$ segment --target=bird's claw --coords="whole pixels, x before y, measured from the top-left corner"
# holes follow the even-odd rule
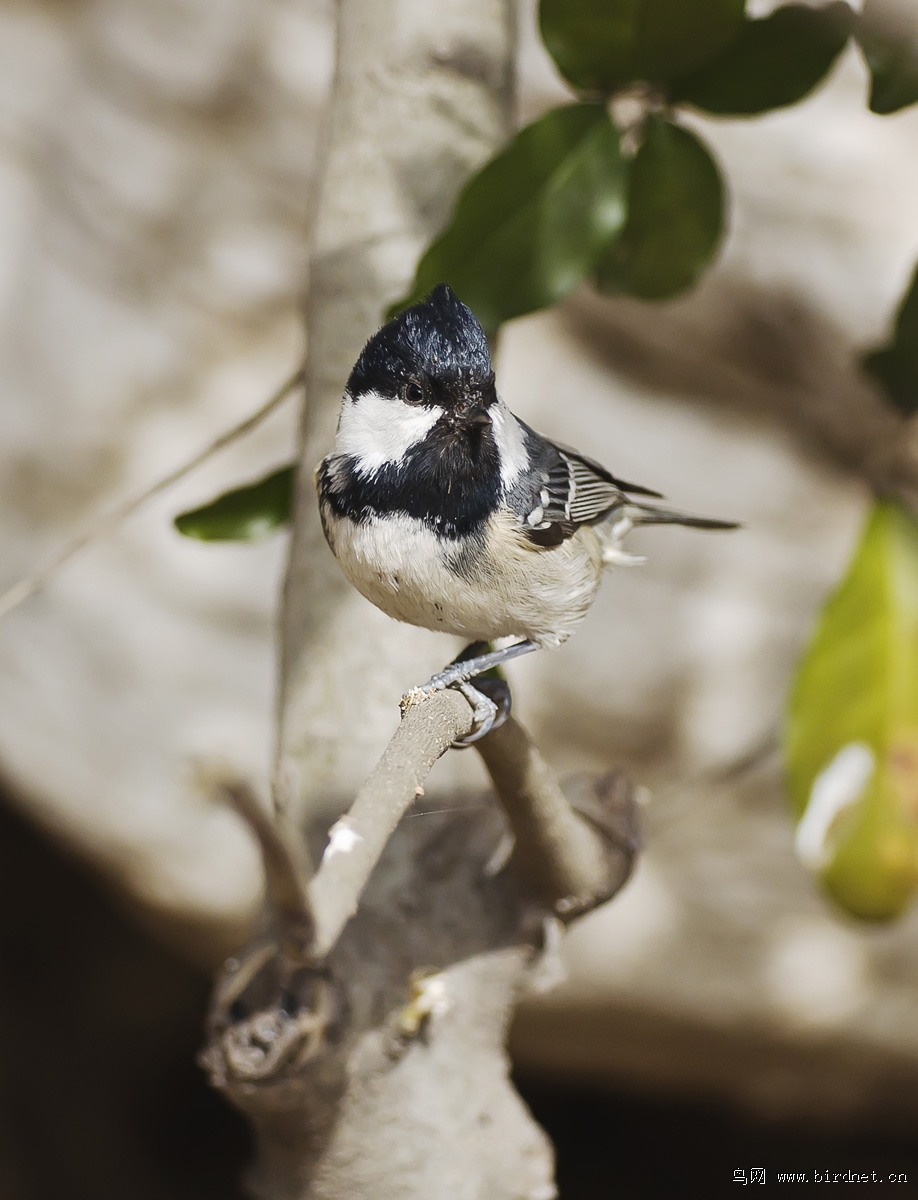
[[[511,693],[508,683],[502,678],[490,676],[475,677],[475,683],[464,681],[452,685],[466,697],[473,709],[473,727],[467,735],[452,742],[452,747],[458,749],[469,747],[503,724],[510,715],[511,705]]]
[[[528,641],[513,644],[498,651],[489,650],[487,643],[480,642],[472,643],[445,669],[430,679],[424,686],[413,688],[402,697],[400,704],[402,715],[433,693],[449,687],[462,692],[474,710],[474,724],[469,734],[451,743],[454,748],[464,748],[473,744],[504,723],[511,712],[511,694],[509,684],[498,671],[503,662],[534,650],[536,645]]]
[[[472,745],[505,722],[511,712],[511,693],[507,680],[494,676],[475,677],[475,683],[461,679],[446,685],[458,691],[467,699],[473,710],[473,727],[467,735],[451,743],[453,748],[461,749]],[[442,690],[442,685],[432,682],[424,686],[413,688],[402,697],[400,707],[403,716],[409,709],[437,691]]]

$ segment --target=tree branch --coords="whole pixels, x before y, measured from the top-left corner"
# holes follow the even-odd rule
[[[408,708],[379,761],[344,817],[333,826],[320,866],[306,887],[307,866],[283,811],[273,819],[246,788],[225,789],[259,838],[265,863],[275,939],[260,937],[228,965],[215,993],[204,1063],[214,1083],[251,1116],[260,1137],[256,1194],[263,1200],[343,1200],[370,1192],[388,1200],[437,1194],[444,1173],[485,1181],[473,1193],[508,1199],[546,1193],[551,1160],[546,1144],[511,1090],[502,1045],[520,980],[537,952],[545,906],[568,918],[613,895],[630,873],[637,847],[632,789],[618,776],[588,794],[578,814],[522,728],[512,719],[478,743],[517,841],[510,872],[488,870],[501,831],[496,809],[444,811],[427,823],[401,821],[438,758],[473,726],[473,710],[463,695],[447,688]],[[475,1138],[475,1149],[466,1160],[430,1134],[447,1119],[455,1136]],[[537,893],[537,903],[519,886],[521,874]],[[428,1153],[405,1156],[405,1147],[427,1147]],[[423,1053],[411,1053],[411,1044],[422,1039]]]
[[[288,971],[300,966],[321,964],[333,950],[348,920],[356,913],[360,897],[395,828],[408,808],[423,792],[423,784],[434,764],[455,740],[471,732],[474,711],[458,691],[445,690],[409,707],[377,764],[346,814],[333,825],[319,869],[314,873],[299,829],[289,821],[285,807],[270,813],[247,782],[240,780],[220,780],[219,788],[227,802],[248,825],[260,848],[265,876],[266,905],[277,948],[277,958],[287,961]],[[256,972],[268,961],[261,942],[256,952]]]
[[[336,943],[347,921],[355,914],[361,894],[390,837],[407,808],[422,794],[422,785],[434,764],[454,740],[471,732],[473,712],[467,700],[458,691],[443,690],[408,708],[376,767],[359,792],[348,812],[333,825],[322,862],[308,889],[316,926],[312,952],[316,959],[323,960]]]
[[[49,562],[29,574],[0,595],[0,620],[23,602],[44,589],[77,554],[112,531],[150,500],[180,480],[219,451],[234,443],[255,429],[286,401],[303,381],[305,368],[300,366],[273,394],[265,403],[249,416],[218,436],[184,462],[141,491],[101,515],[84,530],[63,546]]]
[[[613,773],[583,792],[579,804],[572,802],[522,726],[512,717],[476,745],[492,779],[516,840],[512,857],[522,875],[556,914],[568,919],[614,896],[629,877],[639,845],[636,805],[632,786],[622,773]]]
[[[259,843],[265,867],[268,904],[277,933],[279,954],[294,966],[321,966],[334,949],[348,921],[356,914],[360,898],[398,823],[420,794],[431,768],[456,739],[466,735],[472,727],[472,708],[458,691],[445,689],[408,708],[380,759],[345,815],[332,826],[322,861],[313,875],[298,832],[281,811],[273,819],[246,784],[223,783],[228,800],[250,826]],[[627,880],[639,845],[633,790],[622,774],[610,775],[573,805],[524,729],[512,718],[477,744],[495,786],[515,839],[513,864],[541,901],[566,920],[610,898]]]
[[[302,837],[286,820],[283,814],[270,812],[261,802],[249,784],[240,780],[221,781],[221,790],[228,803],[247,824],[258,842],[263,862],[267,907],[273,919],[280,955],[295,965],[301,965],[305,959],[305,950],[314,940],[315,926],[307,885],[312,870]]]

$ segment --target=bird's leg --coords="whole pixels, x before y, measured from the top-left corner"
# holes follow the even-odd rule
[[[433,676],[420,690],[425,693],[441,690],[495,669],[517,657],[538,649],[535,644],[527,640],[515,643],[498,650],[486,650],[488,643],[476,642],[469,646],[441,672]]]
[[[402,698],[402,711],[431,693],[450,687],[460,690],[474,708],[474,727],[467,736],[452,743],[457,748],[463,748],[479,740],[506,720],[510,713],[511,697],[508,683],[499,675],[482,676],[514,658],[538,648],[530,641],[522,641],[498,650],[487,650],[487,643],[480,642],[472,643],[444,670],[433,677],[422,687],[413,689]]]

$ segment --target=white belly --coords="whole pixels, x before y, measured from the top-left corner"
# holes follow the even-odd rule
[[[456,548],[454,543],[441,543],[421,521],[402,516],[383,519],[372,517],[362,525],[338,519],[326,508],[324,514],[329,542],[347,579],[370,601],[397,620],[475,640],[488,640],[513,636],[527,638],[546,648],[564,643],[589,608],[599,585],[602,555],[600,540],[592,529],[585,526],[560,546],[549,549],[534,547],[520,533],[509,513],[492,516],[485,551],[459,575],[447,565],[447,555]]]

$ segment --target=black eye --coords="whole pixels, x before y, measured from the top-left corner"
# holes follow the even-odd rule
[[[410,404],[417,405],[423,403],[425,396],[425,391],[422,385],[416,380],[411,380],[402,387],[402,397],[405,402]]]

